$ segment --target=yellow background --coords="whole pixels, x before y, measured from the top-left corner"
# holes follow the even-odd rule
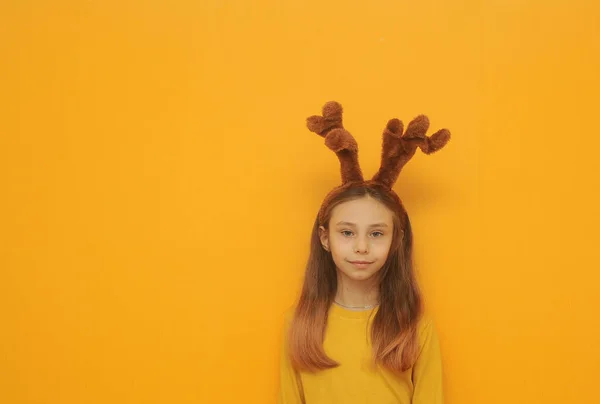
[[[600,3],[592,0],[546,1],[395,1],[205,0],[41,1],[9,0],[0,2],[0,187],[0,403],[274,403],[282,312],[293,302],[303,270],[313,218],[325,193],[339,182],[337,158],[304,125],[305,117],[319,112],[323,102],[334,99],[344,104],[346,126],[357,137],[364,174],[372,175],[378,168],[382,129],[389,118],[410,119],[421,112],[430,116],[433,131],[446,126],[454,134],[449,146],[434,156],[417,155],[402,173],[396,187],[412,218],[416,242],[416,261],[424,293],[441,333],[448,404],[599,403],[600,339],[599,290],[600,175],[598,130],[600,51]]]

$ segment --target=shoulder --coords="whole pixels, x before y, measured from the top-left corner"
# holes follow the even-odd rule
[[[424,311],[421,315],[418,321],[418,325],[419,329],[426,328],[432,326],[434,323],[434,318],[432,314],[428,311]]]
[[[431,338],[436,332],[435,322],[433,317],[430,312],[424,312],[421,316],[419,320],[418,319],[417,332],[418,338],[421,344]]]
[[[289,335],[295,309],[295,307],[288,307],[280,313],[280,337],[285,350],[287,346],[289,339]]]
[[[296,308],[296,304],[288,307],[284,310],[282,314],[283,320],[284,325],[286,329],[288,328],[292,321],[295,313]]]

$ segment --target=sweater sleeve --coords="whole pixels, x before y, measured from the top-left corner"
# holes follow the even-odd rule
[[[430,317],[423,317],[419,338],[421,347],[419,356],[413,368],[413,376],[414,390],[412,404],[443,404],[443,384],[441,354],[437,332],[434,323]]]
[[[292,314],[286,314],[282,345],[280,351],[280,366],[279,377],[280,375],[278,394],[278,404],[302,404],[300,376],[293,368],[289,357],[288,344],[287,336]]]

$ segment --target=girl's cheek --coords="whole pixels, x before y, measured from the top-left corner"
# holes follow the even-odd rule
[[[378,240],[371,245],[379,250],[384,250],[388,251],[391,246],[391,241],[389,240],[385,240],[381,239],[383,240]]]

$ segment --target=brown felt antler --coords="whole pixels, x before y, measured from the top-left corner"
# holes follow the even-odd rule
[[[363,182],[364,180],[358,161],[358,145],[354,138],[348,131],[344,129],[342,122],[342,114],[343,110],[340,104],[334,101],[326,103],[322,110],[322,116],[312,116],[307,119],[307,126],[309,130],[325,138],[325,143],[328,148],[335,152],[340,162],[341,168],[342,183],[345,184],[351,182]]]
[[[431,154],[439,150],[447,143],[450,138],[450,132],[446,129],[442,129],[435,133],[430,137],[425,136],[429,126],[429,121],[426,116],[420,115],[411,121],[408,126],[405,133],[403,134],[403,125],[401,121],[397,119],[393,119],[389,121],[383,135],[383,143],[381,165],[379,170],[371,180],[380,183],[391,189],[404,165],[415,155],[417,147],[421,149],[425,154]]]

